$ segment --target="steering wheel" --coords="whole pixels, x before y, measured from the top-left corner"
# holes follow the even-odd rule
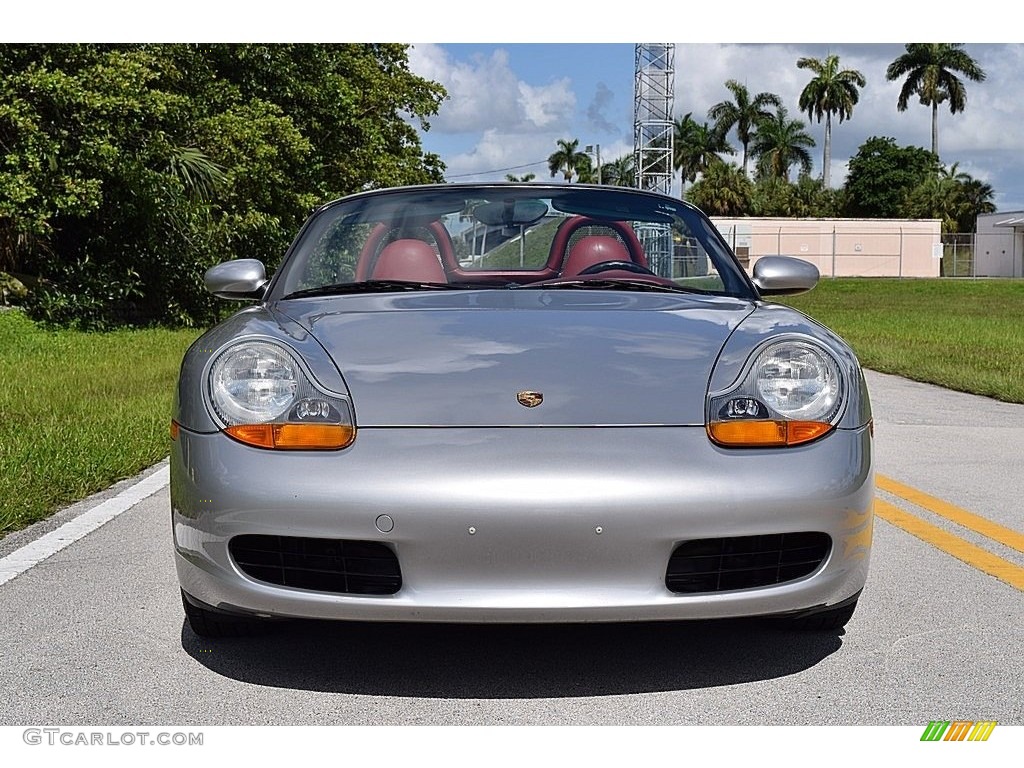
[[[619,260],[610,260],[596,263],[582,270],[578,274],[579,276],[590,275],[612,270],[619,270],[646,275],[656,275],[653,271],[643,266],[631,261]]]

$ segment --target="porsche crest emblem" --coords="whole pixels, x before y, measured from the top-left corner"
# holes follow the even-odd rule
[[[520,404],[528,408],[532,408],[540,405],[543,401],[543,393],[532,391],[521,391],[517,393],[517,399]]]

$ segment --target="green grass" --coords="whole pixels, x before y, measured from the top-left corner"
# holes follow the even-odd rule
[[[785,298],[784,302],[797,308],[840,334],[852,345],[865,367],[955,389],[1024,404],[1024,280],[884,279],[835,278],[822,280],[811,293]]]
[[[167,456],[172,391],[184,349],[199,335],[199,331],[138,330],[101,333],[42,330],[17,311],[0,312],[0,536],[46,517],[61,506],[108,486],[113,482],[132,475]]]
[[[527,230],[526,235],[522,243],[523,253],[520,252],[521,240],[517,237],[504,243],[480,259],[479,267],[484,269],[503,270],[513,270],[521,268],[534,270],[542,268],[547,262],[554,236],[563,219],[551,219]]]

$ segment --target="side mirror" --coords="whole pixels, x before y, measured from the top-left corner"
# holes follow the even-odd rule
[[[257,259],[238,259],[216,265],[207,270],[204,276],[204,281],[207,291],[221,298],[236,300],[256,299],[261,297],[267,281],[264,264]]]
[[[814,265],[804,260],[783,256],[763,256],[754,263],[752,280],[762,295],[789,295],[802,293],[811,290],[819,280],[819,271]]]

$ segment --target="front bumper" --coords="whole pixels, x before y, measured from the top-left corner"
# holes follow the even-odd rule
[[[247,447],[221,435],[181,431],[171,453],[171,505],[177,569],[182,589],[197,601],[223,610],[269,616],[364,620],[462,622],[560,622],[700,619],[779,614],[838,604],[862,590],[866,579],[871,539],[873,483],[869,429],[839,430],[811,445],[789,449],[729,450],[714,446],[700,427],[614,427],[608,428],[397,428],[361,430],[353,446],[341,452],[276,452]],[[382,542],[395,551],[402,570],[402,588],[392,596],[336,595],[258,582],[241,572],[228,553],[229,538],[243,533]],[[820,530],[832,537],[832,551],[811,575],[778,585],[713,593],[675,594],[665,586],[666,567],[675,546],[687,540]],[[383,514],[394,523],[389,533],[377,526]]]

